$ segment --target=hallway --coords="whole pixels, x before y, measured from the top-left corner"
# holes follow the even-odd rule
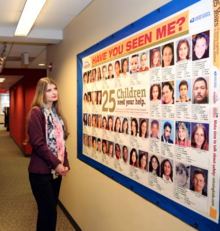
[[[20,150],[4,127],[0,123],[0,189],[0,231],[36,231],[37,211],[37,205],[33,196],[30,186],[28,178],[28,165],[30,160],[29,158],[25,158]],[[58,207],[57,231],[74,231],[74,229],[60,208]]]

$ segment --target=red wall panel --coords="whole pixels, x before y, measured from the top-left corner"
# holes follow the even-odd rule
[[[15,84],[9,88],[10,96],[10,133],[13,138],[21,148],[25,154],[30,154],[32,150],[31,145],[22,145],[26,137],[27,117],[30,110],[31,103],[33,99],[35,92],[36,86],[39,79],[46,76],[46,69],[4,69],[1,75],[24,75],[24,77]]]

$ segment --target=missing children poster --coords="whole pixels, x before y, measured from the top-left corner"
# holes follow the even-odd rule
[[[219,1],[203,0],[183,9],[141,30],[83,58],[81,73],[82,92],[81,97],[82,110],[81,117],[77,119],[82,121],[82,154],[117,172],[202,216],[219,225],[219,208],[220,142],[219,97],[220,92],[219,51],[219,20],[220,6]]]

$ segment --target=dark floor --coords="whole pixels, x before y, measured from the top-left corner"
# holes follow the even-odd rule
[[[30,187],[28,177],[28,171],[27,171],[30,158],[25,158],[20,150],[11,138],[9,134],[4,127],[0,123],[0,231],[36,231],[37,211],[37,206]],[[60,208],[58,206],[58,212],[57,231],[73,231],[75,230],[70,223]]]

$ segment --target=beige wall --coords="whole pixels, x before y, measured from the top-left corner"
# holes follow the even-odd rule
[[[57,81],[59,88],[63,110],[68,122],[71,135],[67,143],[67,148],[71,169],[67,178],[63,179],[60,196],[61,201],[83,231],[112,231],[147,230],[148,227],[151,231],[166,230],[194,230],[190,226],[151,203],[109,178],[77,159],[77,136],[76,99],[77,101],[76,55],[110,35],[168,2],[167,0],[95,0],[64,29],[64,40],[57,45],[49,46],[47,50],[47,63],[53,62],[53,71],[49,72],[49,76]]]

